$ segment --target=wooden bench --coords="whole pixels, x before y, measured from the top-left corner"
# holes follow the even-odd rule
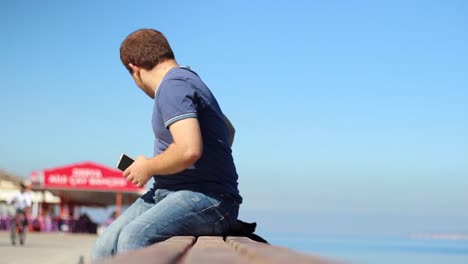
[[[325,259],[296,252],[285,247],[275,246],[254,241],[246,237],[229,237],[225,238],[216,236],[204,236],[196,238],[189,236],[177,236],[145,248],[122,254],[99,263],[106,264],[206,264],[210,263],[235,264],[274,264],[278,263],[299,264],[315,264],[336,263]]]

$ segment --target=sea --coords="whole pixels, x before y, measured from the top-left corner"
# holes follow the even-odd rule
[[[362,236],[316,235],[301,236],[293,235],[272,235],[265,237],[270,244],[286,247],[297,251],[311,255],[318,256],[344,263],[381,264],[420,264],[468,264],[468,239],[436,239],[420,237],[402,236]]]

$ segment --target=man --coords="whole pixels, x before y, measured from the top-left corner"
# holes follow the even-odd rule
[[[128,180],[139,186],[144,186],[152,176],[155,180],[153,188],[135,202],[119,217],[111,224],[97,240],[93,249],[93,260],[144,247],[177,235],[189,235],[194,236],[226,234],[238,216],[239,204],[243,201],[238,190],[237,175],[231,152],[232,135],[227,127],[231,125],[223,114],[214,96],[196,73],[187,67],[180,67],[176,61],[172,49],[163,34],[153,29],[144,29],[133,32],[125,39],[120,48],[121,61],[128,70],[139,88],[155,101],[152,116],[152,127],[155,135],[154,150],[154,157],[139,156],[130,167],[125,170],[123,174]]]
[[[18,232],[20,245],[23,245],[25,241],[25,232],[26,234],[25,226],[27,223],[27,215],[29,209],[31,205],[31,198],[29,192],[26,191],[26,185],[21,182],[19,191],[16,191],[13,195],[8,201],[7,199],[7,204],[13,204],[15,211],[15,217],[12,221],[11,228],[11,241],[12,245],[16,245],[16,237],[17,229],[19,229],[19,234]]]

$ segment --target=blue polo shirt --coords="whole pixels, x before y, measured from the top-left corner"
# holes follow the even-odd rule
[[[190,190],[210,194],[227,194],[241,202],[242,200],[238,190],[238,178],[231,151],[229,140],[229,132],[224,120],[224,116],[215,97],[195,72],[185,67],[177,67],[172,69],[165,75],[156,92],[152,120],[153,131],[155,135],[154,154],[158,155],[166,149],[174,141],[168,127],[172,124],[185,118],[197,118],[200,126],[203,143],[203,153],[200,159],[192,166],[178,173],[170,175],[154,175],[155,188],[174,190]]]

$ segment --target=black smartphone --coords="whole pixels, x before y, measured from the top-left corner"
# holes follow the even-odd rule
[[[117,168],[122,171],[125,171],[134,161],[134,160],[125,154],[122,154],[117,164]]]

